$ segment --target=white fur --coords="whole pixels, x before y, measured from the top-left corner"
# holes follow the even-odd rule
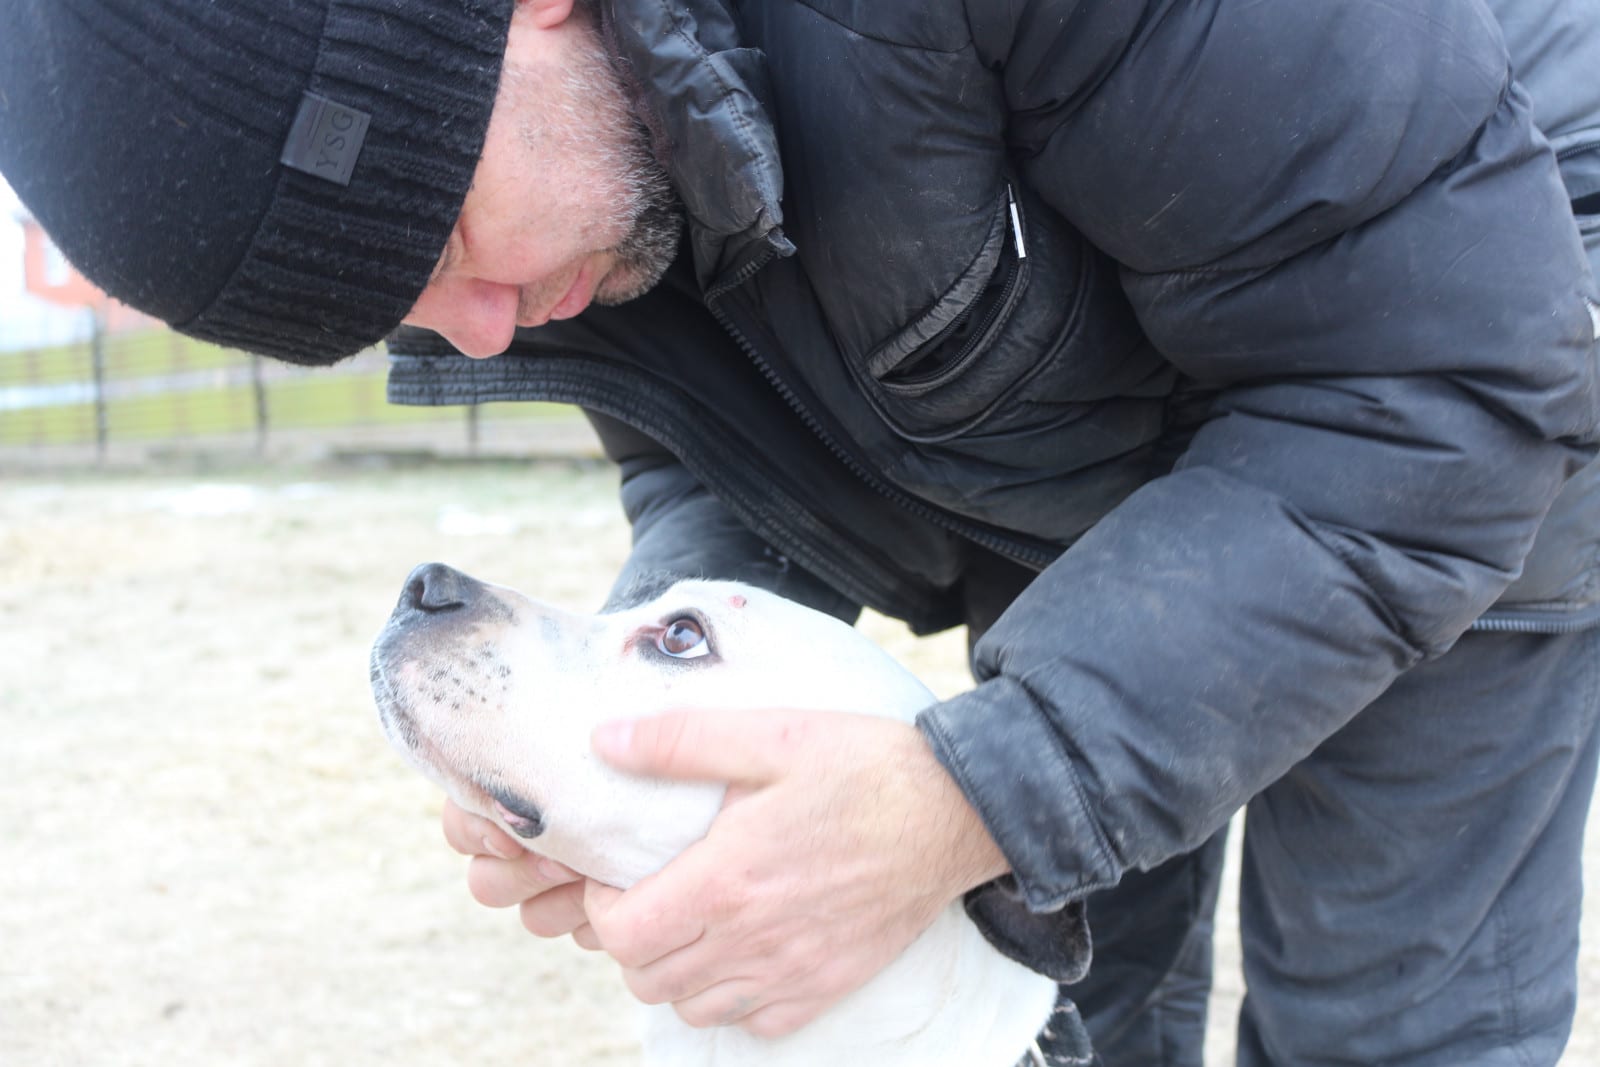
[[[373,682],[387,734],[413,766],[445,788],[460,806],[496,820],[515,834],[486,789],[503,788],[539,805],[546,830],[530,843],[536,850],[607,884],[626,887],[659,868],[706,832],[721,803],[722,787],[641,779],[611,770],[590,752],[589,733],[602,721],[682,707],[747,709],[772,706],[876,712],[908,721],[933,700],[925,686],[849,625],[757,589],[730,583],[688,581],[643,606],[608,616],[571,616],[504,588],[475,586],[479,597],[460,610],[423,616],[400,608],[373,650]],[[759,1039],[735,1027],[694,1030],[666,1007],[650,1009],[643,1061],[654,1067],[1013,1067],[1047,1020],[1055,998],[1055,983],[1002,956],[988,944],[955,903],[884,972],[805,1028],[780,1040]],[[652,635],[665,623],[689,614],[705,621],[716,659],[677,662],[655,652]]]

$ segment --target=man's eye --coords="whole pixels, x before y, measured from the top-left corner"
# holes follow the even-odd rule
[[[657,647],[664,653],[675,658],[692,659],[708,655],[712,652],[703,627],[697,619],[690,617],[682,617],[669,622],[657,638]]]

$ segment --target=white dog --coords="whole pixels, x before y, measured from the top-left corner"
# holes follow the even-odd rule
[[[568,614],[435,563],[414,570],[372,654],[372,683],[387,737],[414,767],[446,790],[463,809],[485,815],[548,856],[587,876],[623,889],[657,870],[706,832],[724,797],[722,786],[644,779],[612,770],[591,753],[590,733],[599,722],[680,707],[718,708],[801,707],[822,710],[872,709],[907,720],[934,700],[917,679],[847,624],[757,589],[730,583],[685,580],[645,605],[598,616]],[[992,949],[957,903],[880,975],[796,1033],[771,1041],[732,1027],[694,1030],[666,1007],[650,1009],[644,1061],[650,1067],[1006,1067],[1046,1063],[1034,1041],[1052,1013],[1057,986]]]

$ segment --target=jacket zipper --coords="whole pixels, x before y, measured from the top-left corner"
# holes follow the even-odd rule
[[[1042,569],[1056,558],[1058,552],[1003,537],[986,528],[969,523],[950,513],[934,507],[885,481],[834,438],[794,392],[772,368],[769,362],[722,307],[721,297],[748,280],[776,255],[769,249],[709,289],[705,295],[706,304],[723,329],[745,352],[765,378],[814,435],[855,475],[881,496],[918,517],[947,529],[979,545],[1035,569]]]
[[[1015,288],[1027,257],[1019,210],[1009,182],[1007,188],[1007,209],[1017,255],[1008,266],[999,299],[992,303],[976,330],[972,331],[970,338],[950,364],[952,370],[963,367],[966,361],[982,342],[986,340],[989,331],[1000,316],[1008,311],[1012,305]]]
[[[1494,614],[1479,617],[1469,626],[1469,630],[1477,632],[1527,634],[1556,635],[1580,632],[1596,627],[1600,622],[1589,613],[1583,613],[1572,619],[1560,619],[1550,618],[1536,619],[1524,616],[1502,616]]]

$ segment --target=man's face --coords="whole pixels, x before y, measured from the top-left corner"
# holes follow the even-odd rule
[[[511,342],[514,328],[575,316],[591,303],[616,304],[639,296],[658,281],[676,253],[682,212],[590,21],[579,13],[548,26],[532,14],[537,4],[519,4],[511,29],[500,91],[471,189],[433,277],[404,322],[434,330],[467,355],[483,358],[503,352]]]

